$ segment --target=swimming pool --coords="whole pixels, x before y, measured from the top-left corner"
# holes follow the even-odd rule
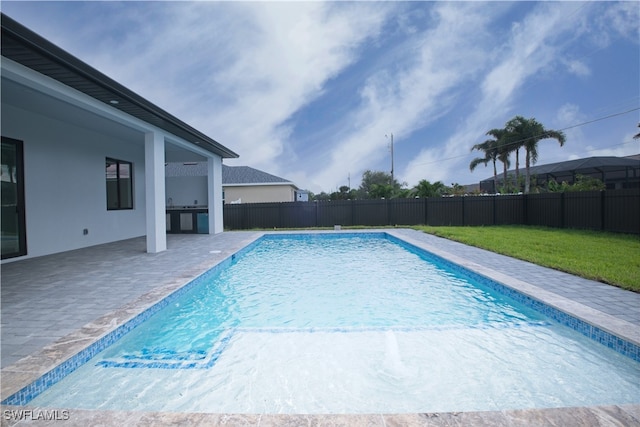
[[[46,406],[217,412],[409,412],[501,409],[507,407],[581,406],[601,403],[585,400],[584,393],[614,403],[632,402],[638,388],[625,388],[624,378],[638,378],[637,363],[598,345],[562,327],[527,306],[519,304],[472,277],[461,277],[455,269],[424,253],[380,235],[367,236],[315,237],[285,236],[267,237],[238,257],[225,269],[208,274],[115,344],[31,403]],[[604,376],[622,381],[622,397],[602,388],[599,381]],[[194,314],[197,305],[226,307],[213,320]],[[191,330],[208,323],[196,337],[172,333],[176,330]],[[334,255],[319,251],[322,247],[341,242]],[[237,288],[244,286],[248,298],[239,302]],[[342,277],[350,277],[347,288],[335,285]],[[559,389],[560,397],[546,391],[544,387]],[[308,285],[318,277],[320,286],[312,289]],[[586,382],[576,389],[572,383],[579,379]],[[536,372],[536,378],[527,378],[525,371]],[[167,329],[167,319],[179,319]],[[480,304],[467,305],[467,298]],[[312,263],[322,267],[313,271]]]

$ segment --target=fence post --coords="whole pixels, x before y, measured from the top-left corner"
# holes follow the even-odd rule
[[[349,200],[350,204],[351,223],[352,226],[355,225],[355,219],[354,221],[355,215],[354,210],[355,200]]]
[[[565,219],[565,208],[566,210],[565,201],[565,192],[561,192],[560,197],[560,205],[561,220],[560,224],[562,229],[564,229],[566,224]]]
[[[460,196],[462,199],[462,226],[465,226],[465,206],[466,204],[465,199],[467,198]]]
[[[606,224],[605,212],[606,206],[605,191],[600,191],[600,198],[601,218],[601,230],[605,230]]]
[[[428,197],[425,197],[424,200],[424,224],[425,226],[428,225]]]
[[[492,225],[497,225],[496,222],[497,222],[496,205],[496,197],[498,197],[494,194],[495,195],[491,196],[493,200],[492,207],[493,211],[492,212]]]
[[[241,209],[242,219],[243,229],[249,229],[249,225],[248,212],[249,208],[247,204],[243,204]]]

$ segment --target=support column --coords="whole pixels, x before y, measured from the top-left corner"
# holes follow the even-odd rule
[[[146,244],[148,253],[155,253],[163,251],[167,249],[166,236],[166,216],[165,193],[165,173],[164,169],[165,147],[164,136],[156,132],[150,132],[145,134],[145,183],[146,205]]]
[[[208,166],[208,196],[209,228],[209,234],[215,234],[223,232],[224,228],[223,219],[222,176],[222,161],[221,157],[216,156],[208,158],[207,168]]]

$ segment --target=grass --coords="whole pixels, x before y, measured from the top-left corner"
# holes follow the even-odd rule
[[[419,226],[414,228],[438,236],[531,262],[543,266],[563,271],[589,279],[602,282],[640,293],[640,240],[638,236],[593,231],[520,226],[456,227],[441,227]]]

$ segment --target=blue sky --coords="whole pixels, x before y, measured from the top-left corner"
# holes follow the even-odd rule
[[[470,147],[485,140],[485,131],[501,126],[515,115],[534,117],[550,129],[565,130],[567,141],[561,148],[554,139],[540,142],[538,164],[595,156],[640,154],[640,141],[632,138],[640,121],[640,5],[636,2],[240,2],[1,2],[3,12],[134,91],[240,154],[240,158],[225,164],[251,166],[291,180],[301,188],[330,192],[349,182],[356,189],[365,169],[390,172],[391,160],[388,135],[394,134],[394,166],[396,179],[412,187],[422,179],[470,185],[492,175],[491,166],[470,172],[468,165],[479,153],[470,151]]]

